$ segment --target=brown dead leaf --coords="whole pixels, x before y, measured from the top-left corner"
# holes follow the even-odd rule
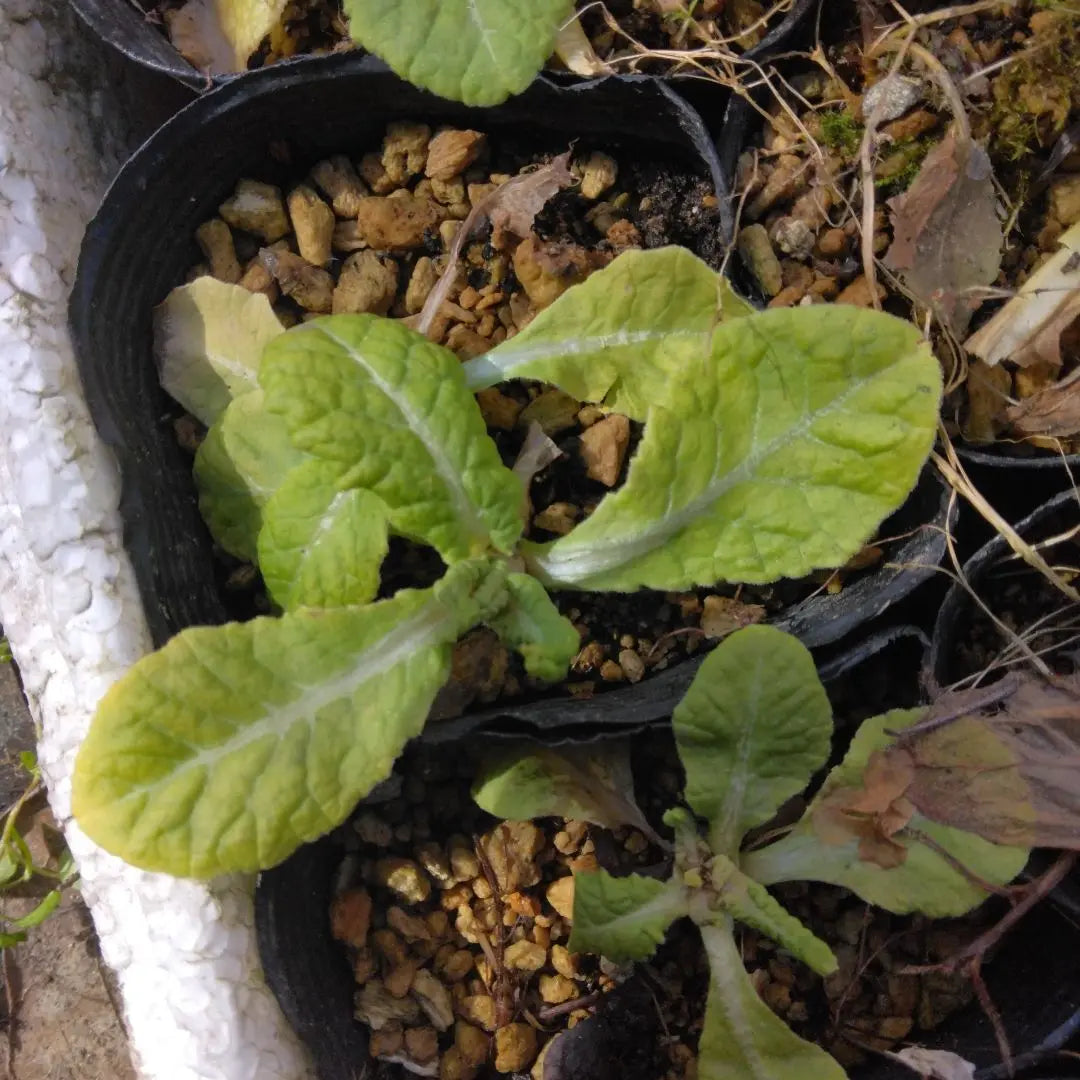
[[[1048,681],[1034,675],[1023,678],[997,714],[972,714],[903,743],[915,762],[915,777],[906,794],[919,811],[932,820],[970,831],[996,843],[1023,846],[1040,846],[1080,850],[1080,675]]]
[[[540,168],[519,174],[502,184],[475,205],[458,230],[448,255],[447,264],[438,282],[431,291],[416,321],[416,329],[423,334],[428,334],[455,279],[458,263],[468,239],[484,220],[489,220],[496,231],[501,229],[523,238],[530,234],[535,217],[554,194],[574,182],[569,169],[570,150]]]
[[[550,163],[533,171],[520,174],[499,187],[481,204],[494,229],[507,231],[522,239],[528,236],[538,213],[557,192],[571,185],[575,181],[569,169],[570,150],[553,159]]]
[[[976,444],[992,443],[1001,431],[1008,426],[1006,411],[1008,407],[1008,396],[1012,388],[1012,380],[1008,371],[1000,366],[991,367],[978,359],[969,365],[966,383],[967,408],[961,432],[965,442]]]
[[[1080,432],[1080,384],[1074,374],[1039,391],[1008,409],[1006,415],[1012,424],[1014,433],[1019,436],[1038,435],[1060,437],[1072,436]]]
[[[972,141],[964,141],[953,127],[927,156],[908,190],[889,201],[894,238],[884,260],[888,267],[900,273],[905,285],[933,310],[957,334],[963,334],[980,300],[971,296],[968,290],[993,283],[999,273],[1003,235],[997,213],[990,159],[984,150]]]
[[[915,809],[904,795],[914,776],[910,759],[901,753],[875,751],[869,758],[863,774],[863,787],[841,787],[832,792],[820,802],[814,812],[814,830],[825,843],[843,844],[855,837],[859,838],[858,857],[887,869],[903,864],[906,858],[906,847],[893,838],[909,823]]]
[[[171,41],[180,53],[195,67],[210,74],[227,74],[245,71],[249,58],[280,21],[286,5],[286,0],[187,0],[183,6],[167,13],[166,18]]]
[[[869,812],[855,807],[868,803],[878,804],[880,793],[870,793],[867,788],[843,787],[835,790],[818,802],[813,811],[813,825],[815,833],[822,842],[833,845],[842,845],[858,838],[858,855],[861,860],[874,863],[884,869],[890,869],[902,864],[906,860],[907,848],[893,837],[910,822],[914,809],[901,795],[885,803],[883,812]]]
[[[699,627],[709,639],[720,639],[741,628],[762,621],[767,613],[763,606],[755,604],[747,604],[734,598],[716,595],[709,595],[704,598]]]
[[[1047,681],[1033,674],[1014,679],[1015,688],[996,705],[955,717],[948,710],[905,733],[885,753],[888,765],[870,759],[863,789],[850,789],[842,808],[849,816],[868,811],[881,832],[891,836],[892,817],[906,803],[932,821],[968,831],[996,843],[1026,847],[1038,846],[1080,850],[1080,675]],[[879,808],[907,774],[910,780],[884,813]],[[988,694],[985,689],[965,692],[971,703]],[[963,705],[966,695],[952,695],[952,705]]]

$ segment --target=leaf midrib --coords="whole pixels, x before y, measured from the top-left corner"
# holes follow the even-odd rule
[[[576,548],[572,544],[577,530],[532,561],[548,580],[557,584],[581,584],[590,577],[627,564],[655,550],[705,514],[721,498],[740,484],[751,480],[762,463],[809,433],[813,425],[841,409],[849,399],[879,378],[891,372],[891,365],[857,381],[825,407],[808,415],[762,448],[750,452],[738,466],[717,478],[714,467],[713,477],[702,493],[675,514],[658,519],[636,531],[628,530],[626,537],[617,539],[604,535],[579,540]],[[597,520],[595,516],[585,526]]]
[[[195,769],[210,768],[223,759],[243,750],[267,736],[281,737],[300,721],[313,725],[323,708],[345,697],[352,697],[364,683],[418,654],[429,645],[441,643],[456,621],[455,615],[443,606],[437,598],[432,598],[428,603],[374,644],[360,652],[351,666],[333,679],[317,684],[294,684],[299,692],[285,705],[266,710],[260,719],[241,728],[225,742],[203,749],[186,759],[162,779],[132,787],[119,801],[126,802],[158,787],[163,783],[171,783],[180,775]],[[292,616],[286,614],[280,618],[284,621]]]
[[[405,420],[408,428],[426,450],[451,497],[456,519],[462,527],[468,541],[473,545],[477,542],[486,547],[489,539],[489,531],[482,519],[478,508],[461,482],[461,473],[443,452],[442,445],[430,428],[412,408],[406,397],[398,393],[367,361],[362,354],[323,325],[313,324],[313,329],[319,331],[341,348],[354,363],[363,368],[377,388],[393,403]]]
[[[708,329],[658,331],[650,329],[594,335],[556,342],[544,341],[500,351],[502,347],[467,361],[463,366],[466,386],[472,391],[484,389],[503,381],[518,377],[518,370],[537,360],[556,360],[608,349],[625,348],[657,341],[668,341],[673,338],[686,339],[701,338],[707,342],[712,331]]]

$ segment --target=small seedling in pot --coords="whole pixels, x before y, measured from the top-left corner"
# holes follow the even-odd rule
[[[787,881],[819,881],[847,887],[866,901],[900,914],[918,911],[939,919],[962,914],[986,899],[986,888],[1009,882],[1024,866],[1028,849],[997,845],[968,832],[926,819],[909,806],[895,821],[885,812],[893,796],[886,784],[868,782],[892,739],[889,732],[916,724],[926,710],[898,710],[864,721],[841,764],[833,769],[799,821],[778,842],[743,851],[746,835],[767,825],[787,801],[801,793],[828,758],[833,726],[830,705],[807,650],[797,640],[771,627],[755,626],[735,632],[707,657],[673,717],[674,738],[686,774],[685,805],[669,809],[663,820],[674,832],[673,864],[667,881],[632,873],[618,878],[602,870],[575,874],[571,952],[598,954],[617,962],[649,959],[676,920],[688,916],[697,926],[711,972],[696,1074],[703,1080],[828,1080],[845,1076],[841,1066],[822,1049],[801,1039],[763,1002],[745,970],[733,927],[737,921],[753,927],[823,976],[837,969],[831,949],[782,907],[765,887]],[[602,825],[641,824],[627,791],[618,806],[604,794],[604,783],[583,783],[578,765],[561,761],[559,752],[524,748],[494,761],[477,780],[473,796],[482,808],[500,817],[572,813]]]
[[[448,678],[453,645],[468,629],[484,623],[521,653],[530,676],[558,682],[578,647],[578,634],[547,596],[549,588],[625,592],[731,582],[764,583],[844,564],[910,492],[933,442],[942,388],[938,365],[913,325],[874,311],[830,305],[752,313],[709,267],[681,248],[626,252],[545,309],[520,333],[463,366],[454,354],[393,319],[370,315],[329,315],[282,332],[264,297],[204,279],[176,292],[165,307],[193,330],[164,362],[163,385],[210,428],[194,464],[203,516],[225,550],[257,563],[281,616],[185,631],[133,668],[104,698],[76,766],[73,803],[82,827],[102,846],[143,867],[199,877],[272,865],[337,824],[390,769],[406,741],[420,732],[436,694]],[[525,490],[487,433],[474,391],[511,378],[540,380],[645,424],[625,482],[567,535],[543,544],[523,541]],[[434,547],[448,568],[436,585],[375,600],[391,533]]]

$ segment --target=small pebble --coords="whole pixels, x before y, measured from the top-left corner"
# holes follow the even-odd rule
[[[243,274],[236,252],[231,231],[225,221],[220,218],[214,218],[201,224],[196,230],[196,241],[208,260],[212,276],[219,280],[230,284],[239,282]]]
[[[585,162],[583,167],[581,185],[581,193],[586,199],[595,200],[615,184],[618,174],[618,166],[614,159],[604,153],[598,151],[592,153]]]
[[[528,1023],[513,1023],[501,1028],[495,1033],[495,1045],[496,1049],[495,1070],[501,1073],[514,1073],[529,1067],[537,1054],[537,1039],[536,1032]]]
[[[430,178],[446,181],[458,176],[476,160],[486,145],[486,137],[481,131],[448,129],[438,132],[432,139],[429,147],[425,173]]]
[[[388,857],[377,861],[375,865],[375,878],[377,883],[389,889],[410,904],[421,903],[429,898],[431,891],[431,883],[420,867],[413,860],[400,857]]]
[[[571,920],[573,916],[574,882],[572,875],[558,879],[550,884],[545,893],[546,898],[551,907],[561,916]]]
[[[241,179],[237,184],[233,195],[219,207],[219,214],[230,226],[255,234],[268,244],[277,241],[289,233],[290,225],[280,189],[272,185],[248,179]]]
[[[645,663],[638,653],[630,649],[624,649],[619,652],[618,662],[628,682],[637,683],[642,679],[645,673]]]

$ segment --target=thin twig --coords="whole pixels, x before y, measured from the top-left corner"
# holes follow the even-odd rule
[[[935,452],[930,457],[948,481],[1003,537],[1014,552],[1042,575],[1071,601],[1080,603],[1080,592],[1063,580],[1034,548],[1020,537],[1013,528],[993,507],[970,481],[951,444],[946,442],[946,458]]]
[[[1001,702],[1014,693],[1019,686],[1019,677],[1014,673],[1010,673],[998,682],[983,690],[962,692],[958,695],[944,695],[942,699],[946,707],[939,712],[935,712],[937,701],[932,705],[926,719],[900,731],[886,729],[886,733],[901,742],[944,726],[964,716]],[[950,706],[950,702],[945,699],[960,695],[963,699]]]
[[[922,974],[938,971],[955,974],[970,960],[982,957],[998,944],[1004,935],[1055,889],[1069,873],[1080,855],[1076,850],[1062,853],[1046,872],[1032,881],[1025,891],[1024,897],[1018,902],[993,926],[950,958],[934,964],[907,966],[901,969],[901,974]]]
[[[576,1010],[590,1007],[598,1002],[603,996],[603,991],[596,991],[579,998],[539,1010],[536,1018],[543,1023],[547,1023],[562,1016],[567,1015]]]

